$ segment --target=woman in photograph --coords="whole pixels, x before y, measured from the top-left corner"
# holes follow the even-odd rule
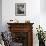
[[[20,14],[24,14],[24,5],[18,5],[17,8],[18,6],[17,11],[17,13]]]

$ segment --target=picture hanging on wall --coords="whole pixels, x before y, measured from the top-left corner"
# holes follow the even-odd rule
[[[26,3],[16,3],[15,6],[15,15],[18,16],[25,16],[26,14]]]

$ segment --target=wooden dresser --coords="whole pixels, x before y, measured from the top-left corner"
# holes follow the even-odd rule
[[[12,36],[13,41],[20,43],[22,43],[22,45],[20,46],[33,46],[33,30],[31,29],[33,29],[32,25],[34,24],[32,23],[6,23],[10,26],[8,27],[9,29],[10,32],[11,30]]]

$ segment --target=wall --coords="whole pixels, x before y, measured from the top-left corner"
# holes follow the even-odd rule
[[[46,30],[46,20],[45,22],[46,18],[46,0],[40,0],[40,22],[44,30],[45,32]]]
[[[40,6],[41,12],[45,14],[46,12],[46,0],[40,0]]]
[[[3,0],[2,3],[2,20],[3,26],[5,26],[8,20],[9,21],[11,19],[15,19],[19,20],[19,22],[24,22],[26,20],[30,20],[30,22],[39,23],[39,22],[40,16],[39,18],[40,12],[40,0],[39,1],[37,0],[33,1],[35,0],[30,1],[32,0],[26,0],[22,1],[24,0],[18,1],[20,0],[16,1],[18,0]],[[26,16],[15,16],[15,3],[16,3],[18,2],[22,3],[20,2],[25,2],[26,4]],[[18,19],[18,18],[19,18],[20,19]],[[23,19],[22,20],[22,18],[23,18]],[[38,21],[37,22],[37,20],[38,20]],[[5,29],[6,29],[6,28],[5,27]]]
[[[1,28],[2,30],[1,26],[2,28],[2,0],[0,0],[0,31],[2,31]]]

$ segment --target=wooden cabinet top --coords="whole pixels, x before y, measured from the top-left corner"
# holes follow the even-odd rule
[[[6,23],[9,25],[33,25],[35,23]]]
[[[16,31],[19,32],[21,31],[22,33],[22,31],[27,32],[31,30],[32,30],[33,26],[32,28],[33,23],[6,23],[10,26],[9,27],[8,26],[9,30],[13,32],[13,31],[16,32]]]

